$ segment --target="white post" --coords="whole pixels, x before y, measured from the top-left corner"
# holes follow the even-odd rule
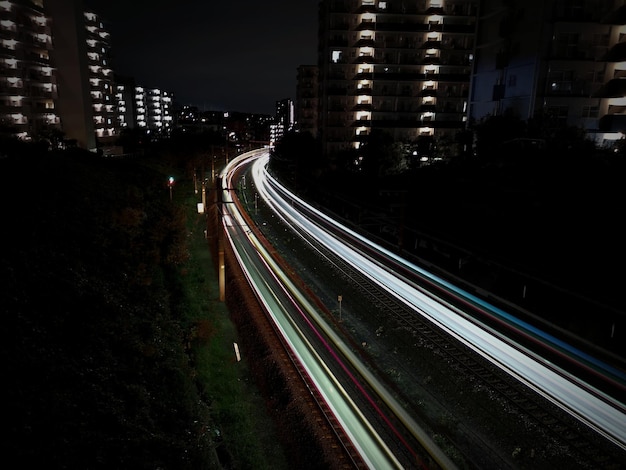
[[[342,320],[342,295],[340,295],[338,296],[339,308],[339,318],[341,322]]]

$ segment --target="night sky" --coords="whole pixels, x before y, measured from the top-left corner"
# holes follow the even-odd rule
[[[203,110],[225,110],[275,115],[275,101],[285,98],[295,99],[297,66],[317,63],[317,24],[318,0],[83,0],[85,4],[101,16],[111,34],[113,53],[113,68],[117,74],[134,77],[138,85],[160,88],[174,93],[176,102],[197,106]]]

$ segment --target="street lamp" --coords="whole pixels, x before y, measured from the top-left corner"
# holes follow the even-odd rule
[[[170,201],[172,201],[172,189],[175,181],[173,176],[170,176],[168,180],[168,184],[169,190]]]

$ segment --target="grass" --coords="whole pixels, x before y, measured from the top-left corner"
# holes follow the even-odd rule
[[[194,326],[191,347],[197,373],[197,383],[205,399],[209,404],[214,426],[210,431],[214,440],[218,443],[218,453],[223,465],[240,469],[279,469],[288,467],[283,450],[278,443],[274,423],[269,414],[264,400],[252,380],[244,353],[241,361],[237,361],[233,344],[238,342],[237,330],[230,319],[226,304],[220,301],[217,273],[205,235],[206,223],[205,215],[197,213],[197,199],[190,184],[183,182],[177,188],[180,193],[187,192],[188,196],[181,194],[174,202],[184,204],[187,214],[189,258],[187,271],[183,281],[188,300],[188,321]]]

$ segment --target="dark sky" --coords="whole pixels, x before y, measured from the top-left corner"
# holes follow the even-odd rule
[[[116,73],[134,77],[138,85],[160,88],[174,93],[176,102],[197,106],[201,109],[237,111],[275,115],[275,101],[285,98],[295,99],[296,74],[298,65],[317,63],[317,22],[318,0],[83,0],[85,5],[94,9],[105,21],[111,34],[114,58],[113,66]]]

